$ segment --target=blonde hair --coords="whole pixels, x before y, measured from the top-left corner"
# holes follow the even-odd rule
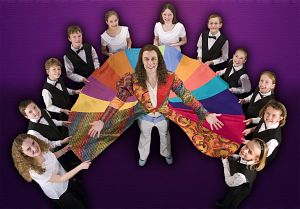
[[[210,19],[214,18],[218,18],[220,23],[223,23],[222,17],[218,14],[216,13],[214,13],[210,15],[208,19],[208,23]]]
[[[50,58],[48,59],[47,59],[44,65],[45,69],[48,70],[51,68],[49,67],[58,66],[61,68],[62,66],[61,62],[56,58]]]
[[[45,169],[41,167],[34,158],[28,156],[24,154],[22,149],[22,145],[25,139],[30,138],[32,139],[39,144],[41,152],[45,152],[49,150],[49,145],[47,144],[43,141],[32,135],[28,134],[19,134],[14,140],[12,146],[12,156],[14,164],[19,173],[26,181],[30,182],[33,180],[32,179],[29,173],[29,170],[32,170],[40,174],[44,173]]]
[[[285,125],[287,117],[287,110],[285,106],[280,102],[275,100],[271,100],[260,110],[259,115],[262,119],[263,117],[265,112],[268,107],[272,107],[273,109],[281,111],[281,115],[283,118],[283,119],[279,121],[279,126],[282,127]]]
[[[267,71],[262,72],[260,76],[261,77],[263,75],[265,75],[272,80],[272,84],[276,84],[276,79],[277,81],[276,76],[276,74],[274,72],[270,71],[267,70]],[[271,90],[273,94],[275,87]]]
[[[267,155],[268,151],[268,147],[264,141],[258,138],[255,138],[250,141],[253,141],[254,143],[255,148],[260,150],[261,152],[260,151],[259,161],[256,163],[250,166],[250,169],[257,170],[255,171],[260,171],[265,167],[266,163]],[[262,152],[263,150],[263,154]]]

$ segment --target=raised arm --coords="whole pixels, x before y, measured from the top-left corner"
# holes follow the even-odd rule
[[[126,74],[118,81],[116,85],[117,93],[116,97],[111,101],[109,105],[104,112],[100,119],[100,120],[91,123],[92,126],[88,133],[90,135],[89,136],[93,137],[97,135],[97,137],[100,137],[100,133],[102,130],[105,123],[110,120],[117,111],[123,106],[126,101],[128,97],[132,95],[132,85],[131,78],[132,80],[132,75],[128,73],[129,74]]]

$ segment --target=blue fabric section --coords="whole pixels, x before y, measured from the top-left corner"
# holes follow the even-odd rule
[[[226,89],[228,89],[228,84],[218,76],[216,76],[208,82],[199,88],[195,90],[192,91],[193,96],[194,96],[198,99],[196,100],[201,100],[206,99],[215,95],[225,90]],[[180,98],[176,97],[174,98],[170,98],[169,101],[174,102],[182,102],[182,100]]]
[[[165,46],[164,53],[164,58],[166,66],[166,68],[170,71],[174,72],[176,69],[182,57],[183,56],[181,52],[175,48],[167,46]]]
[[[135,68],[138,60],[138,56],[141,49],[139,48],[130,48],[132,49],[127,49],[126,48],[125,53],[130,63],[131,67],[132,67],[134,72],[135,72]]]
[[[239,101],[237,97],[227,89],[226,90],[214,96],[200,101],[206,109],[210,112],[221,113],[226,114],[239,115],[244,115],[241,104],[238,103]]]
[[[234,115],[242,115],[243,111],[241,106],[238,102],[238,98],[227,89],[226,90],[209,98],[201,100],[200,101],[205,108],[210,112],[215,113],[227,114]],[[185,103],[179,102],[169,102],[169,104],[173,106],[175,108],[188,109],[192,109],[184,104]]]

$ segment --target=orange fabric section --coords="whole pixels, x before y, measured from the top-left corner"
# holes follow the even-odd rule
[[[189,78],[201,63],[199,60],[193,59],[188,57],[184,55],[183,55],[177,67],[176,71],[176,75],[184,82]]]
[[[110,88],[111,89],[115,90],[116,88],[116,81],[117,81],[121,78],[110,66],[108,61],[106,61],[101,67],[96,70],[95,71],[91,76],[92,76],[98,81],[102,84]],[[111,79],[108,79],[109,78]]]

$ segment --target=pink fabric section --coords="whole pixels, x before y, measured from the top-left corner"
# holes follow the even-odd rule
[[[225,138],[237,143],[241,144],[243,136],[242,132],[245,128],[246,127],[244,122],[242,121],[246,119],[244,115],[238,115],[222,114],[222,115],[217,118],[225,125],[220,129],[218,130],[213,130],[211,131]],[[177,108],[173,108],[169,106],[170,108],[175,109],[179,113],[185,117],[189,118],[194,121],[198,123],[198,118],[196,114],[191,110],[181,109]],[[210,130],[210,125],[204,120],[202,125]]]

